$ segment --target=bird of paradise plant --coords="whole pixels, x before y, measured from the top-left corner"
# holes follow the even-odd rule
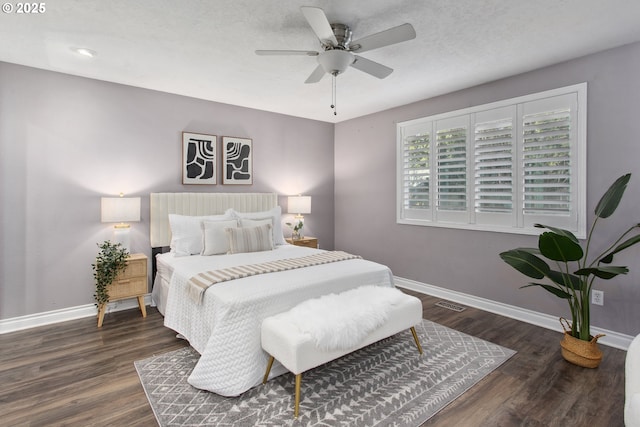
[[[595,209],[595,217],[588,234],[584,249],[574,234],[566,230],[540,224],[534,226],[548,229],[539,236],[538,248],[518,248],[501,253],[500,257],[511,266],[528,277],[538,280],[547,278],[549,283],[530,283],[521,287],[541,287],[556,296],[567,300],[570,308],[572,320],[571,335],[581,340],[590,341],[590,298],[592,287],[596,278],[608,280],[629,271],[626,266],[611,266],[614,255],[640,242],[640,233],[627,237],[640,228],[640,224],[634,224],[600,254],[590,259],[589,255],[590,245],[596,226],[600,219],[608,218],[615,212],[630,180],[631,174],[626,174],[617,179],[602,197]],[[539,256],[540,255],[553,262],[555,269]]]

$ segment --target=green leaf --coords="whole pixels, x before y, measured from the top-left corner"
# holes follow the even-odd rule
[[[96,262],[92,265],[96,287],[96,292],[94,296],[97,305],[103,304],[109,301],[108,287],[120,272],[126,269],[129,253],[120,243],[114,244],[109,241],[105,241],[101,244],[97,244],[100,250],[96,258]]]
[[[551,232],[544,232],[539,237],[539,247],[541,254],[552,260],[566,262],[580,260],[583,256],[583,251],[580,245],[575,242],[569,237]]]
[[[527,252],[533,254],[540,254],[540,250],[537,248],[526,248],[522,247],[520,248],[516,248],[515,250]]]
[[[520,272],[531,278],[540,279],[544,278],[546,274],[550,271],[550,268],[545,261],[534,255],[524,250],[514,249],[501,253],[500,256],[505,262]]]
[[[579,242],[576,236],[571,232],[570,231],[554,227],[541,224],[534,224],[534,227],[541,228],[545,228],[557,234],[567,237],[571,240],[577,244],[579,244]]]
[[[544,284],[535,283],[531,283],[528,285],[522,286],[521,289],[523,288],[537,286],[541,287],[554,295],[564,299],[568,299],[568,300],[572,299],[572,295],[557,288],[553,286]]]
[[[599,262],[607,264],[612,263],[614,254],[622,251],[623,250],[640,242],[640,235],[637,235],[631,238],[630,238],[619,245],[611,252],[601,259],[600,258]]]
[[[551,270],[547,275],[553,282],[557,284],[566,288],[572,288],[576,291],[582,291],[584,288],[583,282],[581,278],[577,276],[568,273],[564,273],[559,271]]]
[[[625,274],[629,271],[627,267],[615,266],[611,266],[607,267],[596,267],[579,269],[573,273],[581,276],[588,276],[592,274],[599,278],[603,279],[608,280],[620,274]]]
[[[625,191],[631,176],[631,173],[619,177],[610,187],[604,195],[603,195],[595,209],[596,216],[603,218],[607,218],[614,213]]]

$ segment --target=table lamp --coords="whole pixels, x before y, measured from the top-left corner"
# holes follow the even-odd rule
[[[304,223],[304,219],[303,214],[307,214],[311,213],[311,196],[288,196],[288,213],[295,214],[296,224],[294,227],[294,233],[292,237],[293,239],[302,237],[300,231]]]
[[[121,244],[126,250],[130,252],[130,226],[128,222],[140,222],[140,197],[124,197],[121,192],[120,197],[105,197],[101,198],[101,222],[114,222],[119,223],[114,226],[113,242]]]

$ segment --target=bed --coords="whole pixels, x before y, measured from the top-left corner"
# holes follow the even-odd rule
[[[155,303],[165,317],[164,324],[183,336],[201,356],[187,381],[195,387],[226,396],[236,396],[260,383],[269,358],[260,347],[260,327],[263,319],[291,308],[304,300],[366,285],[393,286],[393,276],[386,266],[361,259],[353,259],[230,280],[215,284],[206,291],[200,302],[189,295],[189,280],[198,273],[245,265],[255,265],[280,260],[300,259],[323,251],[286,244],[282,235],[282,226],[276,193],[152,193],[150,197],[151,221],[151,243],[157,268],[152,295]],[[253,226],[253,221],[263,221],[270,216],[273,226],[259,225],[273,232],[274,250],[211,255],[181,254],[175,239],[182,231],[169,222],[170,215],[173,222],[178,217],[182,220],[197,221],[202,217],[216,215],[221,222],[229,217],[244,218],[237,223]],[[271,377],[286,372],[281,366],[273,366]],[[202,237],[201,253],[212,247]],[[168,246],[175,248],[166,253]],[[172,235],[172,225],[177,232]]]

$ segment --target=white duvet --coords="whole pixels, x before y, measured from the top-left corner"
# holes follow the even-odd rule
[[[272,251],[213,256],[174,257],[172,253],[160,255],[161,262],[170,264],[173,270],[165,310],[165,325],[183,335],[201,355],[187,382],[195,387],[211,391],[224,396],[235,396],[260,383],[265,371],[268,357],[261,347],[260,338],[260,326],[264,318],[286,311],[305,300],[366,285],[393,286],[392,272],[386,266],[360,259],[343,261],[294,270],[259,275],[217,284],[207,290],[202,304],[197,304],[187,295],[188,279],[199,272],[238,265],[260,263],[274,260],[307,256],[320,250],[289,245],[283,245]]]

